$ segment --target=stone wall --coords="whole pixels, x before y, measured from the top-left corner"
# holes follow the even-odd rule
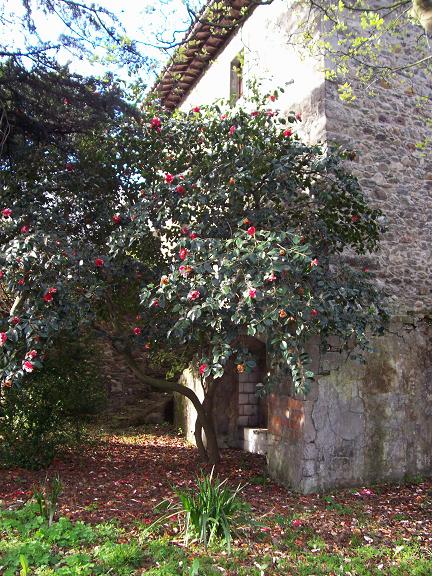
[[[432,236],[432,165],[430,157],[417,147],[417,143],[432,135],[431,130],[415,111],[417,94],[432,94],[431,83],[424,70],[407,69],[396,80],[376,83],[374,98],[358,89],[353,104],[342,104],[335,85],[324,80],[322,59],[303,58],[288,44],[289,35],[295,29],[296,12],[281,0],[275,0],[270,6],[260,6],[218,57],[181,106],[185,111],[198,104],[208,103],[219,97],[229,97],[229,64],[243,48],[245,52],[245,74],[258,79],[264,92],[292,81],[276,105],[283,111],[294,109],[301,112],[304,120],[298,131],[309,142],[326,140],[356,149],[356,157],[348,166],[358,177],[372,204],[384,211],[387,227],[378,253],[367,257],[367,265],[374,280],[389,293],[389,304],[394,316],[390,331],[374,342],[374,349],[363,366],[335,353],[321,355],[316,343],[311,343],[317,382],[306,398],[293,396],[289,382],[282,382],[269,399],[268,467],[272,476],[287,485],[304,492],[386,480],[399,480],[409,476],[432,474],[432,325],[432,287],[430,271]],[[386,54],[389,66],[402,66],[416,59],[414,39],[419,30],[411,29],[397,51]],[[229,389],[228,380],[224,382],[229,405],[231,433],[235,422],[235,402],[239,389]]]
[[[304,492],[330,489],[334,487],[364,484],[382,481],[395,481],[432,473],[432,329],[431,323],[421,322],[407,324],[393,322],[391,333],[374,341],[375,352],[369,355],[365,364],[351,361],[337,353],[321,355],[318,381],[305,399],[281,395],[272,399],[274,406],[271,412],[269,431],[269,472],[284,483]]]

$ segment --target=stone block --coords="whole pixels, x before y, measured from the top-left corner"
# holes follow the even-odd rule
[[[239,395],[239,405],[249,404],[249,398],[248,394],[244,394],[242,393],[240,394]]]
[[[240,427],[247,426],[248,426],[249,422],[249,420],[248,416],[242,415],[243,416],[239,416],[238,420],[238,424]]]
[[[257,405],[252,405],[248,404],[243,406],[244,412],[245,415],[252,416],[256,416],[257,414]]]

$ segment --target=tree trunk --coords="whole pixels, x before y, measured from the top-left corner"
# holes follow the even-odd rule
[[[149,376],[142,370],[129,350],[121,350],[127,363],[139,380],[155,389],[180,393],[189,399],[192,403],[197,413],[197,423],[195,427],[195,437],[197,441],[197,447],[201,458],[213,465],[217,464],[220,460],[219,448],[217,443],[217,439],[213,421],[212,408],[212,401],[214,387],[210,387],[209,391],[202,404],[196,394],[193,390],[177,382],[171,382],[159,379]],[[202,430],[204,430],[206,441],[205,446],[202,437]]]

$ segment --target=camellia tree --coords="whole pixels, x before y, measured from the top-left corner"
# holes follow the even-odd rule
[[[197,412],[196,441],[202,456],[216,463],[219,456],[212,418],[212,398],[227,363],[234,361],[241,372],[254,366],[243,336],[265,336],[270,374],[290,373],[296,388],[303,388],[314,375],[308,368],[307,343],[312,336],[319,335],[325,348],[328,335],[337,336],[343,342],[367,346],[366,333],[380,330],[384,314],[379,293],[355,256],[375,249],[380,231],[380,213],[369,207],[356,179],[343,169],[344,154],[302,143],[295,132],[301,118],[293,113],[286,118],[268,108],[269,96],[254,103],[255,109],[225,109],[216,105],[168,115],[151,104],[144,104],[139,117],[126,119],[124,128],[106,131],[103,148],[112,147],[112,165],[124,176],[117,191],[102,191],[85,184],[74,205],[68,194],[56,195],[54,183],[60,178],[67,188],[67,172],[57,170],[37,181],[38,195],[24,206],[10,184],[1,192],[5,201],[1,213],[1,263],[2,316],[0,328],[1,385],[4,391],[13,386],[32,386],[32,375],[43,368],[43,356],[59,334],[75,338],[81,334],[103,337],[121,353],[140,381],[161,390],[175,391],[189,398]],[[176,378],[162,380],[149,376],[139,358],[171,352],[196,371],[205,392],[204,401]],[[106,193],[105,202],[93,202],[92,196]],[[80,157],[76,157],[73,174],[80,170]],[[32,180],[20,184],[31,191]],[[61,209],[67,203],[67,218]]]

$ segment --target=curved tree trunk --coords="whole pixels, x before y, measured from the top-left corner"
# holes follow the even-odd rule
[[[220,460],[219,448],[217,443],[217,439],[213,422],[212,407],[212,400],[213,392],[211,387],[210,392],[201,403],[195,392],[191,389],[177,382],[173,382],[162,380],[149,376],[142,370],[129,350],[122,349],[121,351],[128,365],[140,381],[158,390],[176,392],[188,398],[192,403],[197,413],[197,423],[195,427],[195,436],[200,457],[212,464],[217,464]],[[206,441],[205,445],[202,438],[202,430],[204,430]]]

